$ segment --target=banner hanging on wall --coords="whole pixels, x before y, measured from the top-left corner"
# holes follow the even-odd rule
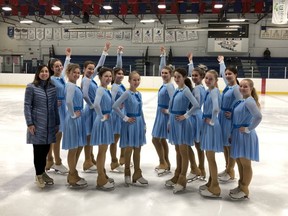
[[[14,36],[14,27],[12,26],[8,26],[7,29],[7,33],[8,37],[13,38]]]
[[[287,24],[288,18],[287,19],[288,9],[288,0],[273,0],[272,18],[272,23],[275,24]]]
[[[219,53],[226,52],[248,52],[248,45],[249,39],[247,38],[208,38],[208,44],[207,51],[210,52],[221,52]]]

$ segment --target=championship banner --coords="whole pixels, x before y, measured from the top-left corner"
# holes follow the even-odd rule
[[[54,40],[61,40],[61,32],[62,32],[61,28],[53,28],[53,32]]]
[[[36,32],[35,28],[29,28],[28,31],[28,40],[35,40],[36,38]]]
[[[154,43],[163,43],[164,41],[164,33],[163,28],[154,28],[154,30],[153,39]]]
[[[118,40],[123,40],[123,32],[121,31],[117,31],[115,32],[114,33],[115,39]]]
[[[44,28],[36,28],[36,39],[41,40],[45,39],[44,38]]]
[[[288,0],[273,0],[272,18],[272,23],[275,24],[287,24],[288,18],[287,19],[288,11]]]
[[[134,29],[133,32],[132,42],[135,43],[142,43],[142,29],[140,28],[136,28],[138,29]]]
[[[154,29],[150,28],[145,29],[147,28],[143,29],[142,34],[143,32],[143,43],[151,43],[153,42],[153,38],[152,31]]]
[[[215,52],[219,53],[230,52],[236,52],[234,53],[241,52],[248,52],[248,48],[249,40],[248,38],[208,38],[208,41],[207,52]]]

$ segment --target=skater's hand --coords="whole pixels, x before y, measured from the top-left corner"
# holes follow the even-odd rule
[[[231,119],[231,112],[226,111],[224,114],[227,119]]]
[[[117,51],[117,53],[123,53],[123,48],[125,47],[121,46],[118,46]]]
[[[103,49],[104,52],[108,52],[109,48],[110,50],[111,44],[108,40],[105,44],[104,48]]]
[[[189,63],[193,61],[193,53],[191,52],[190,51],[187,55],[187,56]]]
[[[214,126],[214,121],[213,123],[212,119],[208,118],[206,118],[205,117],[204,122],[212,126]]]
[[[184,115],[176,115],[175,119],[178,121],[182,121],[186,119]]]
[[[74,118],[77,118],[81,116],[81,112],[82,111],[78,110],[74,112]]]
[[[35,135],[35,126],[34,125],[30,125],[29,127],[28,125],[28,129],[31,134],[31,135]]]
[[[65,52],[67,57],[70,57],[72,55],[72,51],[71,48],[66,48]]]
[[[127,122],[129,123],[133,123],[137,120],[136,119],[135,117],[128,117],[128,118]]]
[[[103,122],[109,119],[110,117],[110,115],[108,114],[103,115],[103,118],[101,120],[101,122]]]
[[[169,114],[169,110],[167,109],[163,109],[165,108],[161,109],[161,112],[165,114]]]
[[[240,127],[239,130],[241,133],[250,133],[249,129],[247,128],[249,127]]]
[[[165,54],[165,47],[163,46],[160,47],[160,52],[161,54]]]
[[[219,63],[220,64],[224,62],[224,56],[220,55],[219,55],[217,59]]]

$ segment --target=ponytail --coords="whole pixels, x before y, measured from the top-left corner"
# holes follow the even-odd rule
[[[193,86],[191,81],[187,76],[184,81],[184,84],[189,88],[192,93],[193,90]]]

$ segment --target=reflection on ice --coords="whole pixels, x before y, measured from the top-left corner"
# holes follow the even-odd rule
[[[149,186],[145,188],[139,187],[125,187],[123,174],[109,173],[110,154],[107,154],[106,164],[107,174],[116,180],[116,189],[111,192],[104,192],[95,189],[96,183],[96,174],[80,173],[88,181],[89,187],[79,191],[71,190],[66,187],[66,176],[49,173],[55,182],[54,186],[48,187],[41,191],[33,184],[34,178],[32,151],[32,145],[25,145],[26,127],[23,112],[24,89],[0,88],[0,136],[1,140],[0,149],[0,167],[1,171],[0,180],[0,215],[54,215],[123,215],[135,215],[140,216],[154,215],[161,216],[194,214],[199,215],[220,215],[224,216],[251,215],[288,215],[288,206],[287,202],[288,188],[287,180],[288,176],[288,161],[287,157],[288,147],[287,143],[288,125],[288,116],[287,111],[288,97],[276,95],[260,97],[262,108],[263,120],[256,130],[260,140],[260,163],[253,162],[253,169],[254,175],[251,185],[250,200],[243,202],[232,202],[228,196],[228,190],[237,186],[237,181],[229,184],[221,184],[222,200],[203,199],[198,192],[198,187],[205,182],[195,182],[188,184],[186,192],[178,195],[173,195],[172,191],[164,187],[165,180],[171,178],[172,174],[158,178],[153,168],[158,164],[156,153],[151,142],[151,132],[154,120],[157,100],[157,92],[143,92],[144,110],[147,126],[147,144],[143,147],[141,161],[144,175],[149,181]],[[222,171],[225,167],[223,154],[217,154],[218,170]],[[175,167],[175,154],[174,147],[170,145],[170,155],[173,171]],[[61,151],[64,164],[66,164],[67,151]],[[82,152],[78,166],[80,172],[84,157]],[[98,148],[94,148],[95,155]],[[208,172],[206,160],[206,171]]]

